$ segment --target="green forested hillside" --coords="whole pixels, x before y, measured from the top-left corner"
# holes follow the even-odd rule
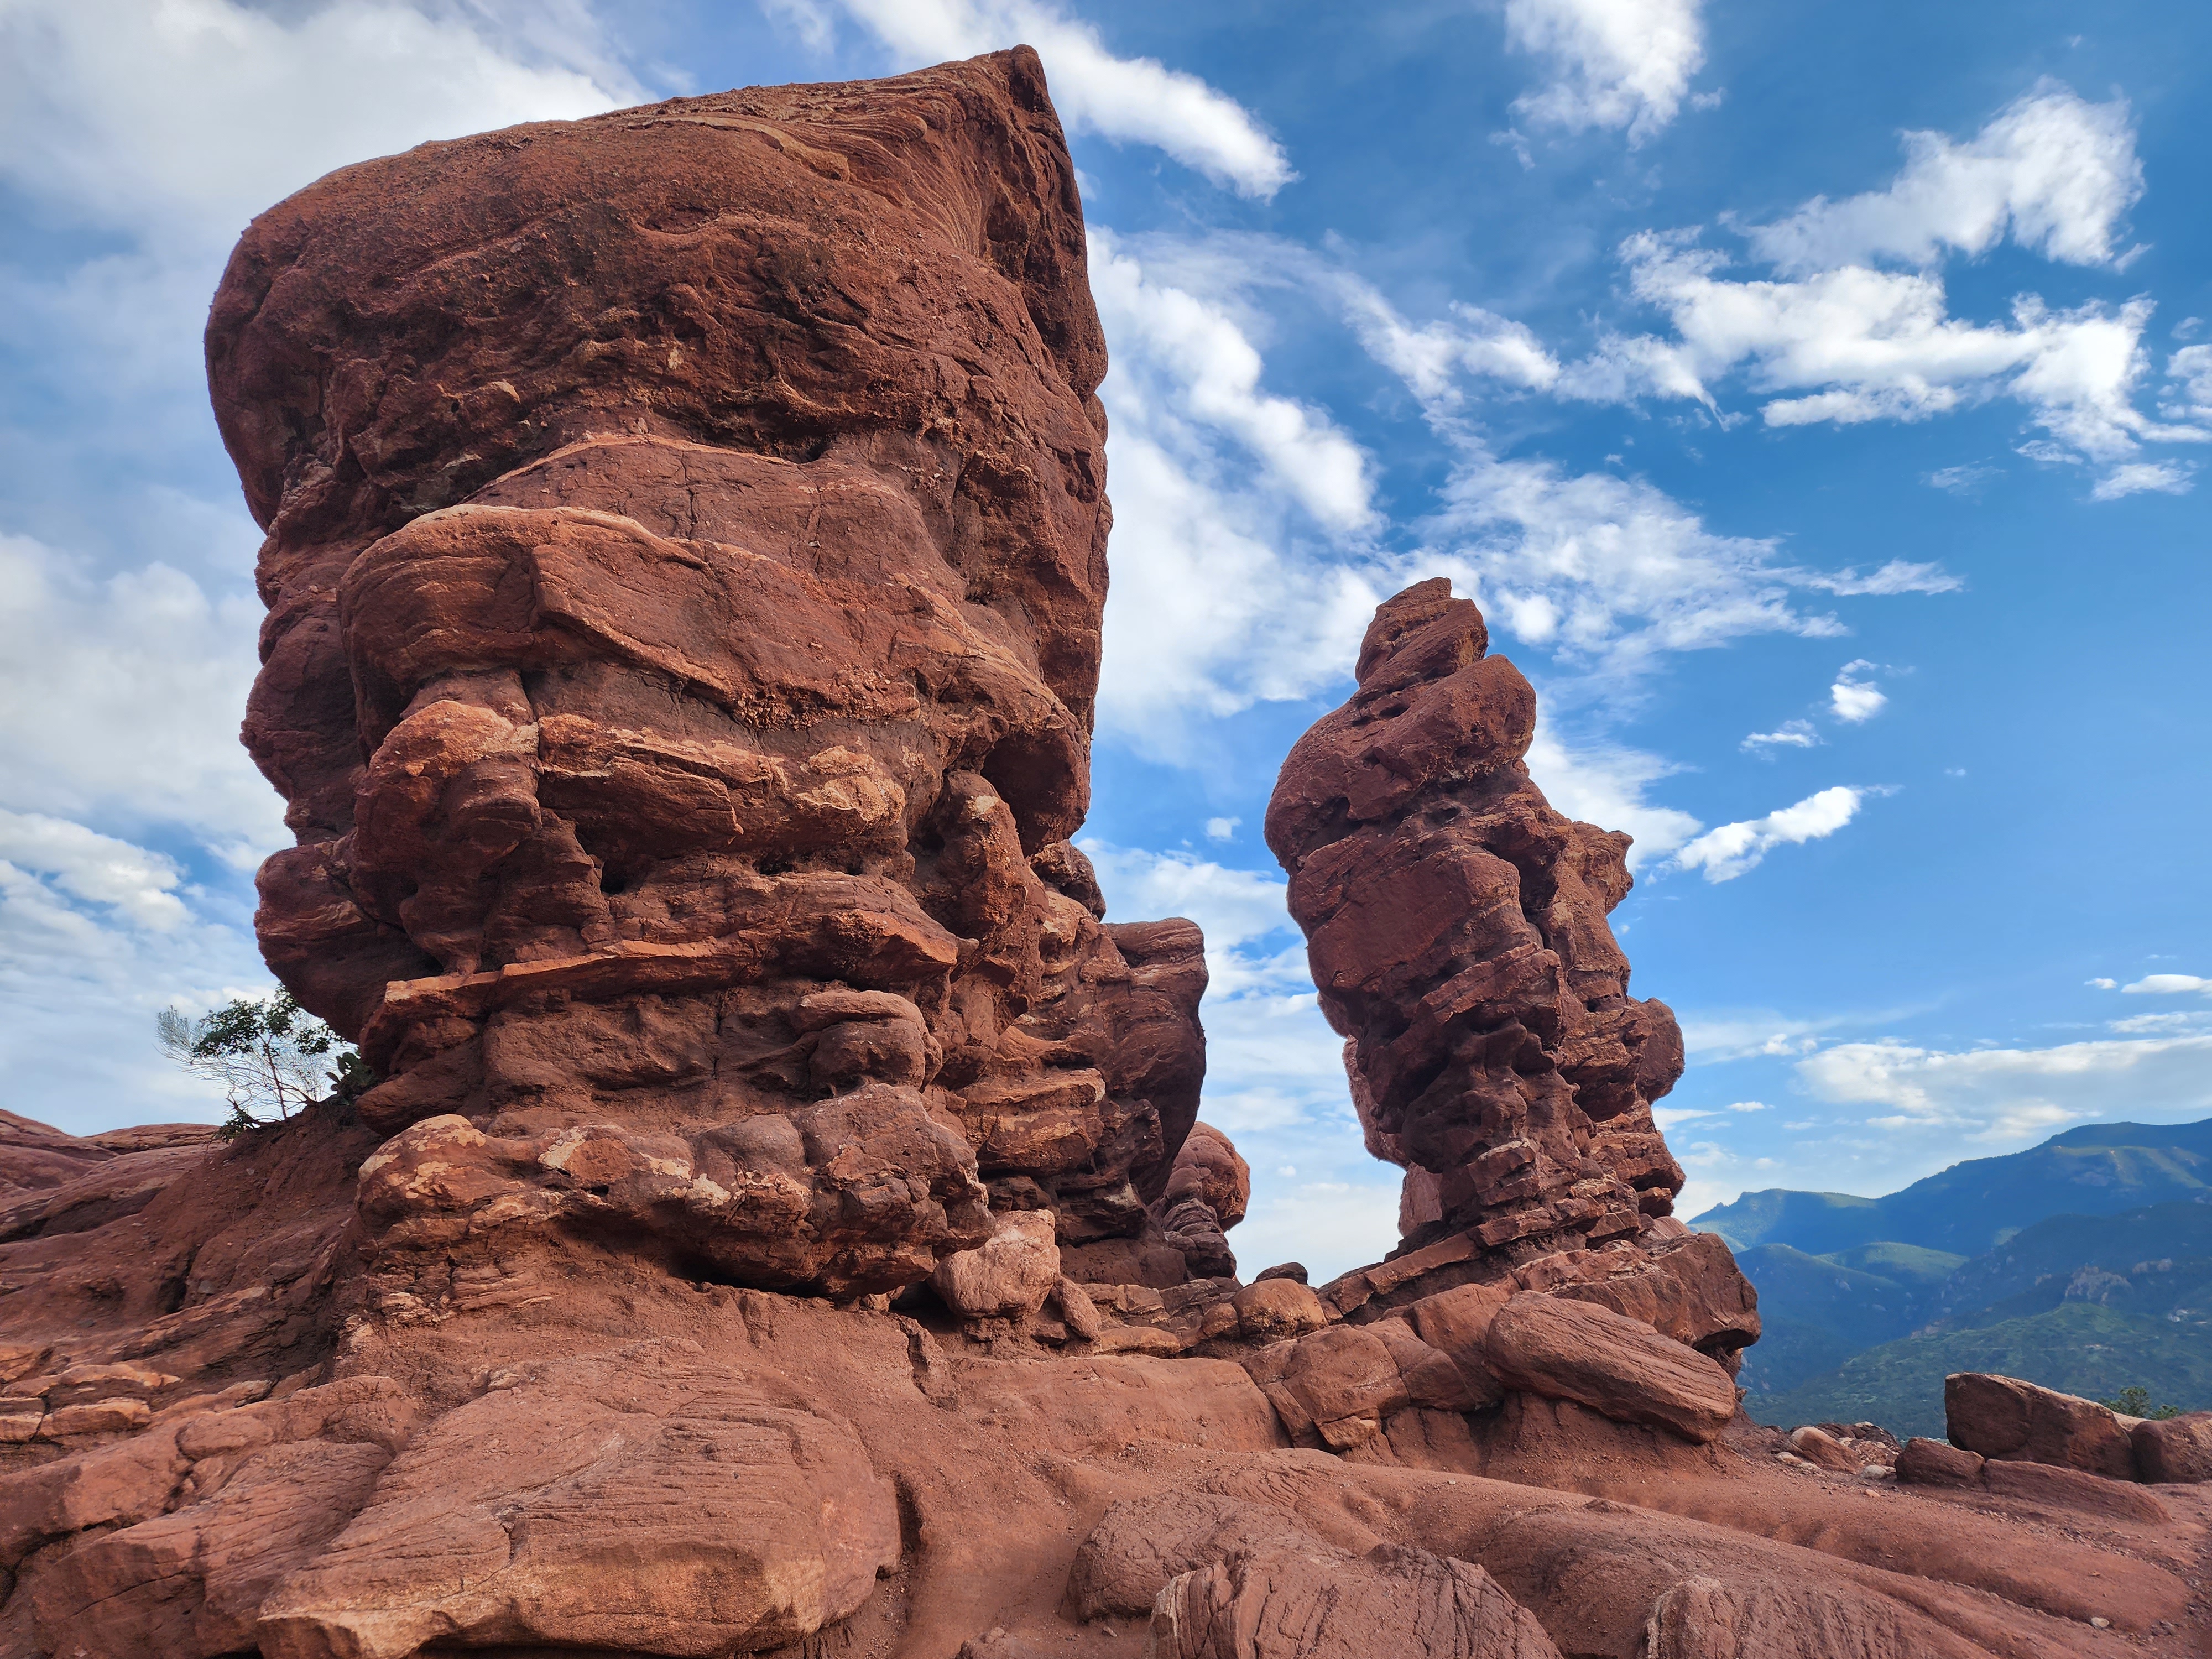
[[[1773,1189],[1707,1212],[1694,1224],[1726,1235],[1759,1294],[1765,1335],[1746,1353],[1741,1377],[1753,1415],[1771,1422],[1875,1419],[1898,1432],[1942,1432],[1942,1379],[1954,1370],[1996,1370],[2069,1392],[2107,1395],[2141,1385],[2163,1403],[2212,1408],[2212,1122],[2180,1126],[2100,1125],[2070,1132],[2022,1154],[1965,1164],[1880,1200]]]
[[[2109,1398],[2131,1384],[2144,1387],[2155,1404],[2170,1404],[2185,1410],[2212,1409],[2212,1347],[2202,1324],[2185,1328],[2164,1318],[2127,1314],[2088,1304],[2071,1303],[2032,1316],[2003,1321],[1989,1326],[1906,1338],[1859,1352],[1832,1370],[1781,1393],[1754,1393],[1745,1403],[1757,1419],[1787,1425],[1820,1421],[1875,1421],[1899,1435],[1944,1436],[1943,1383],[1946,1375],[1960,1370],[1993,1371],[2093,1398]]]

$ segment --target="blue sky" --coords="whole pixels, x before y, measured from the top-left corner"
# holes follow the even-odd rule
[[[2097,1116],[2176,1121],[2212,1113],[2212,947],[2205,937],[2207,471],[2212,445],[2212,149],[2203,143],[2212,12],[2115,0],[1926,6],[1647,0],[1053,6],[1036,0],[781,0],[755,5],[0,0],[0,1047],[11,1109],[80,1130],[214,1110],[155,1054],[153,1011],[266,986],[251,938],[251,868],[281,837],[277,804],[234,744],[258,623],[252,526],[205,410],[198,333],[224,255],[250,215],[330,167],[434,137],[740,84],[871,76],[1029,40],[1041,49],[1080,166],[1109,345],[1109,484],[1118,514],[1090,845],[1117,918],[1188,913],[1212,942],[1206,1108],[1254,1164],[1255,1209],[1235,1241],[1250,1268],[1291,1255],[1334,1272],[1395,1243],[1395,1173],[1365,1158],[1258,823],[1288,744],[1337,700],[1371,605],[1411,580],[1450,574],[1545,699],[1534,772],[1560,807],[1637,836],[1638,889],[1614,915],[1644,992],[1678,1010],[1692,1061],[1662,1117],[1692,1179],[1686,1210],[1773,1184],[1874,1193]]]

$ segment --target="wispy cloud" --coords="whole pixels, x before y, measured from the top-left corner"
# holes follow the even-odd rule
[[[2124,1112],[2166,1120],[2212,1108],[2212,1034],[2132,1040],[2099,1040],[2037,1048],[1990,1047],[1956,1051],[1924,1048],[1897,1041],[1837,1044],[1800,1060],[1795,1067],[1801,1083],[1818,1098],[1836,1103],[1889,1108],[1890,1115],[1868,1120],[1876,1127],[1945,1127],[1984,1140],[2011,1140],[2046,1134],[2067,1123]]]
[[[1765,755],[1778,748],[1810,748],[1820,745],[1822,739],[1809,721],[1801,719],[1788,720],[1772,732],[1748,733],[1738,746],[1745,752]]]
[[[833,15],[841,14],[878,39],[901,68],[914,68],[1029,43],[1036,49],[1046,68],[1055,106],[1072,131],[1155,146],[1207,177],[1246,196],[1268,199],[1297,177],[1286,153],[1249,111],[1199,77],[1149,58],[1118,56],[1107,47],[1096,27],[1036,0],[781,0],[774,9],[816,46],[830,44]]]

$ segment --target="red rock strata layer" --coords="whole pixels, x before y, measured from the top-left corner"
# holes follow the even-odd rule
[[[1360,1316],[1459,1282],[1501,1282],[1583,1297],[1649,1321],[1668,1334],[1729,1361],[1759,1334],[1755,1295],[1717,1238],[1693,1239],[1670,1214],[1682,1177],[1650,1114],[1683,1069],[1680,1033],[1664,1004],[1628,997],[1629,965],[1606,920],[1629,889],[1626,836],[1571,820],[1550,807],[1522,763],[1537,719],[1534,691],[1508,659],[1491,655],[1482,615],[1441,578],[1418,584],[1379,607],[1357,659],[1358,690],[1294,745],[1268,807],[1266,836],[1290,876],[1289,908],[1304,930],[1323,1012],[1346,1039],[1345,1060],[1370,1151],[1407,1170],[1400,1222],[1405,1242],[1389,1263],[1330,1289],[1338,1310]]]
[[[1196,1112],[1202,941],[1188,922],[1105,926],[1095,879],[1068,838],[1083,820],[1106,571],[1102,335],[1089,296],[1074,176],[1034,57],[1017,53],[881,83],[749,90],[432,146],[337,173],[258,218],[230,260],[207,331],[214,403],[265,542],[259,579],[270,611],[244,739],[286,799],[299,845],[264,866],[258,930],[271,965],[387,1077],[359,1109],[383,1133],[446,1113],[483,1121],[489,1144],[447,1149],[550,1212],[751,1285],[858,1293],[897,1289],[991,1234],[988,1207],[1052,1209],[1068,1243],[1139,1235]]]
[[[742,93],[437,147],[337,175],[258,222],[227,282],[210,338],[228,431],[270,536],[269,657],[248,727],[303,840],[268,872],[264,939],[288,983],[369,1045],[389,1081],[224,1145],[166,1129],[80,1139],[0,1119],[0,1648],[37,1659],[401,1659],[453,1654],[1136,1659],[1978,1659],[2203,1650],[2207,1488],[2140,1486],[2008,1461],[1948,1486],[1829,1472],[1735,1413],[1725,1248],[1668,1234],[1663,1148],[1596,1156],[1594,1219],[1634,1212],[1648,1227],[1580,1227],[1555,1196],[1547,1254],[1495,1256],[1455,1187],[1447,1230],[1317,1294],[1290,1265],[1240,1285],[1221,1235],[1249,1201],[1249,1172],[1224,1138],[1198,1127],[1200,939],[1185,922],[1102,929],[1095,884],[1073,848],[1103,573],[1092,324],[1070,168],[1033,54],[1020,51],[874,85]],[[1555,1158],[1571,1096],[1649,1101],[1597,1038],[1554,1052],[1537,1033],[1530,1133]],[[1586,939],[1583,1035],[1670,1030]],[[1604,840],[1526,810],[1521,823],[1573,845],[1607,891]],[[1366,917],[1425,951],[1421,908]]]

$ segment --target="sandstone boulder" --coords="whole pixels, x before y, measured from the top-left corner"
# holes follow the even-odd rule
[[[1856,1455],[1838,1439],[1816,1425],[1803,1425],[1791,1431],[1788,1438],[1795,1454],[1819,1468],[1838,1473],[1856,1473],[1864,1464],[1864,1458]]]
[[[2017,1379],[1988,1374],[1960,1373],[1946,1377],[1945,1394],[1948,1437],[1953,1444],[1993,1460],[2025,1461],[2069,1467],[2121,1480],[2135,1478],[2135,1454],[2128,1431],[2111,1410],[2092,1401],[2059,1393]]]
[[[1509,1287],[1469,1284],[1413,1302],[1405,1311],[1417,1334],[1427,1343],[1447,1355],[1455,1365],[1477,1407],[1495,1404],[1503,1395],[1504,1388],[1489,1365],[1484,1345],[1492,1320],[1514,1294]]]
[[[2199,1412],[2163,1420],[2145,1419],[2132,1425],[2130,1434],[2138,1479],[2150,1483],[2212,1481],[2212,1413]]]
[[[1261,1551],[1288,1540],[1310,1543],[1292,1516],[1282,1510],[1224,1495],[1177,1492],[1119,1502],[1110,1507],[1079,1547],[1067,1583],[1070,1599],[1079,1616],[1087,1620],[1115,1614],[1146,1616],[1170,1580],[1241,1552]]]
[[[997,1232],[978,1249],[953,1254],[939,1261],[928,1283],[950,1309],[967,1318],[1018,1318],[1036,1311],[1062,1285],[1054,1217],[1045,1212],[1017,1212],[996,1217]],[[1082,1306],[1078,1306],[1068,1322],[1073,1329],[1083,1323]],[[1073,1294],[1088,1306],[1088,1298],[1072,1285]],[[1092,1335],[1097,1332],[1095,1309],[1091,1314]]]
[[[1382,1545],[1361,1558],[1310,1542],[1237,1553],[1175,1578],[1162,1589],[1152,1613],[1146,1659],[1558,1659],[1559,1650],[1532,1615],[1515,1602],[1480,1566],[1400,1546]]]
[[[1979,1485],[1985,1460],[1981,1454],[1930,1438],[1916,1437],[1906,1442],[1894,1465],[1899,1480],[1911,1484],[1956,1486]]]
[[[1484,1356],[1490,1370],[1505,1387],[1576,1401],[1618,1421],[1651,1424],[1698,1442],[1711,1441],[1735,1415],[1737,1401],[1734,1382],[1716,1361],[1662,1335],[1643,1322],[1594,1305],[1536,1294],[1515,1296],[1492,1318],[1484,1339]]]
[[[1242,1335],[1265,1342],[1320,1329],[1328,1322],[1318,1297],[1306,1285],[1287,1278],[1264,1279],[1237,1291],[1231,1302]]]

